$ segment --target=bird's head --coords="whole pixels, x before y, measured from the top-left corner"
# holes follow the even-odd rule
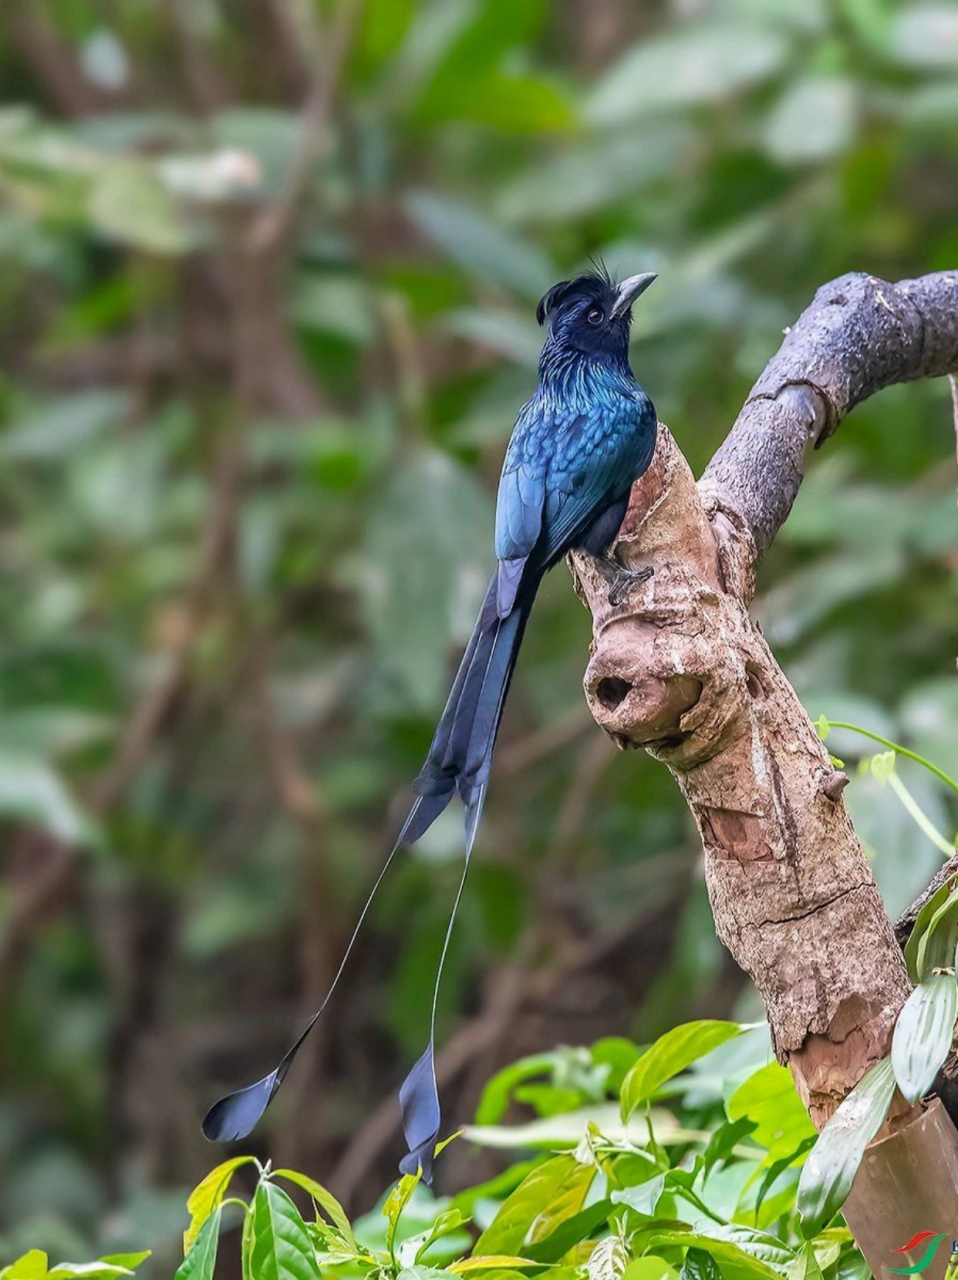
[[[603,271],[594,271],[556,284],[539,300],[537,318],[540,326],[548,321],[551,344],[568,352],[588,356],[606,356],[616,360],[626,360],[627,356],[633,304],[657,277],[655,273],[642,273],[617,282]]]

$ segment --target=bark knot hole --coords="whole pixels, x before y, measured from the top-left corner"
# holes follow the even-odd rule
[[[595,687],[595,696],[602,706],[608,710],[616,710],[628,695],[632,687],[628,681],[617,677],[603,677]]]

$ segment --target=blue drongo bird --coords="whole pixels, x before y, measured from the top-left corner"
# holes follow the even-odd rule
[[[630,573],[608,555],[627,509],[631,485],[647,468],[654,452],[657,420],[653,405],[632,374],[628,357],[632,304],[656,277],[648,272],[617,283],[599,270],[554,285],[540,301],[536,318],[549,329],[541,354],[535,395],[521,408],[506,453],[498,491],[495,543],[498,564],[427,756],[414,785],[415,798],[398,837],[364,907],[328,995],[294,1046],[266,1078],[215,1103],[203,1121],[204,1134],[213,1140],[238,1140],[252,1130],[284,1079],[290,1063],[332,995],[370,903],[398,849],[419,839],[458,792],[465,810],[466,849],[464,867],[442,949],[432,1000],[429,1045],[402,1085],[400,1096],[408,1152],[400,1166],[403,1172],[421,1171],[428,1182],[441,1120],[434,1063],[435,1018],[439,981],[487,787],[495,739],[525,628],[542,576],[571,550],[580,549],[594,555],[613,584],[610,595],[615,600],[633,579],[647,577],[650,570]]]

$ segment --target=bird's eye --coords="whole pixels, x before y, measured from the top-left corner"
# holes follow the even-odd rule
[[[598,307],[591,307],[587,313],[587,319],[590,324],[597,325],[601,323],[603,319],[603,311]]]

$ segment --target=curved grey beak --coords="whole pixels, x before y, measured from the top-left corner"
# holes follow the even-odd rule
[[[611,313],[611,318],[616,318],[626,313],[636,300],[657,278],[657,273],[649,272],[636,275],[625,279],[619,286],[614,304]]]

